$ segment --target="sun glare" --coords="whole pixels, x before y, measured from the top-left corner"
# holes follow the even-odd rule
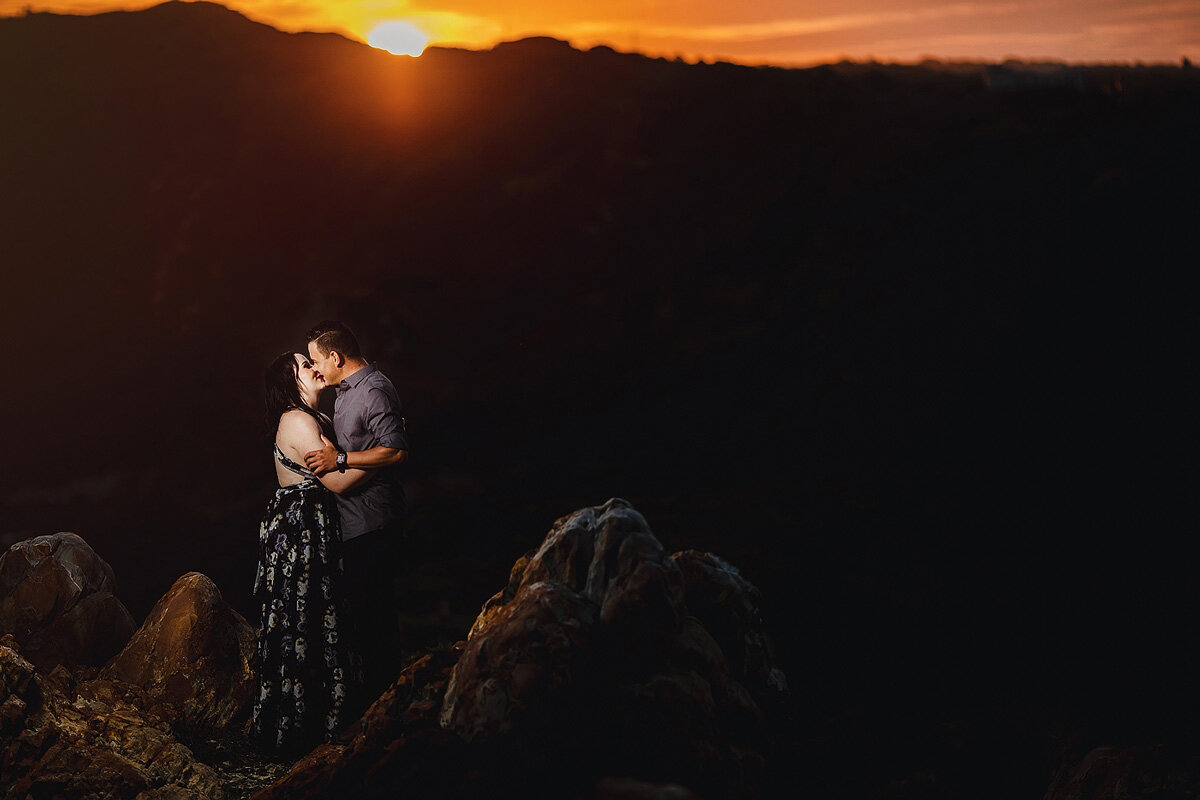
[[[418,56],[422,53],[429,38],[426,34],[410,22],[397,20],[382,23],[373,28],[368,37],[368,43],[373,47],[385,50],[393,54],[402,55]]]

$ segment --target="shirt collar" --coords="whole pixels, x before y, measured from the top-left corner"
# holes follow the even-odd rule
[[[339,394],[356,387],[370,374],[377,371],[376,365],[371,363],[357,371],[337,385],[336,389]]]

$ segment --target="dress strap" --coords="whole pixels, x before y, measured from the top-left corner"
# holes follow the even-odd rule
[[[305,467],[293,461],[285,455],[276,443],[274,446],[274,453],[277,460],[287,469],[306,478],[316,478],[315,473]]]

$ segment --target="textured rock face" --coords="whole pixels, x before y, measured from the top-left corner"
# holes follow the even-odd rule
[[[11,633],[27,658],[44,675],[59,664],[99,666],[122,648],[137,627],[128,611],[115,595],[115,581],[112,569],[77,534],[59,533],[27,540],[13,545],[0,559],[0,632]]]
[[[223,599],[215,584],[203,574],[193,572],[182,576],[160,600],[126,646],[101,672],[101,677],[134,684],[145,692],[151,707],[168,717],[190,726],[224,727],[243,719],[248,712],[255,685],[254,661],[256,644],[256,632]]]
[[[470,632],[469,639],[488,626],[495,615],[515,598],[522,588],[541,582],[559,584],[586,598],[600,609],[604,624],[620,624],[636,609],[639,614],[650,613],[659,615],[654,621],[669,628],[679,624],[683,589],[681,577],[641,515],[624,501],[613,499],[601,506],[583,509],[557,521],[538,549],[518,560],[511,571],[508,586],[488,600]],[[640,619],[636,627],[646,627],[651,620]]]
[[[528,712],[540,717],[537,726],[547,725],[573,699],[569,695],[585,659],[617,642],[631,660],[655,656],[680,627],[685,616],[682,576],[640,515],[623,501],[611,500],[603,506],[584,509],[558,521],[536,552],[516,563],[507,587],[488,601],[470,633],[467,648],[448,689],[441,719],[443,725],[469,740],[508,731],[526,724],[522,719]],[[609,641],[592,648],[592,640],[598,635]]]
[[[654,780],[681,780],[709,794],[741,793],[754,782],[764,763],[765,737],[760,702],[772,702],[785,687],[784,674],[775,667],[758,611],[759,594],[734,568],[712,555],[686,552],[668,557],[642,517],[623,500],[614,499],[599,507],[584,509],[557,522],[537,551],[515,564],[507,587],[486,603],[449,682],[440,723],[469,741],[487,741],[508,734],[549,745],[566,730],[600,774],[631,774]]]
[[[744,578],[736,568],[713,554],[689,550],[671,556],[683,576],[687,611],[699,620],[721,649],[726,658],[731,676],[742,684],[761,702],[770,699],[786,689],[786,676],[776,665],[772,646],[760,614],[762,599],[758,589]]]
[[[547,726],[561,709],[555,706],[571,680],[585,666],[580,662],[595,631],[597,616],[595,607],[575,592],[559,584],[538,581],[522,589],[519,601],[500,608],[472,642],[478,643],[467,650],[470,663],[456,670],[441,715],[442,724],[467,740],[501,733],[526,725]]]
[[[0,645],[0,796],[22,798],[29,796],[70,800],[96,797],[191,800],[220,800],[223,794],[218,776],[208,767],[194,760],[191,752],[172,737],[167,723],[144,713],[145,696],[136,686],[100,679],[82,682],[70,695],[61,691],[60,681],[43,679],[17,650],[14,638],[5,636]]]

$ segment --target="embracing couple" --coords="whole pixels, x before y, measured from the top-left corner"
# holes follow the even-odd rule
[[[294,754],[334,738],[350,712],[388,685],[396,674],[398,651],[395,594],[396,555],[403,533],[405,502],[397,466],[407,459],[408,442],[400,404],[394,385],[372,364],[365,362],[354,334],[341,322],[327,321],[314,326],[307,335],[306,352],[285,352],[272,362],[265,375],[268,431],[273,435],[277,489],[259,529],[260,548],[254,595],[262,616],[258,635],[259,681],[252,716],[251,736],[265,750]],[[330,388],[336,392],[333,420],[317,410],[321,392]]]

